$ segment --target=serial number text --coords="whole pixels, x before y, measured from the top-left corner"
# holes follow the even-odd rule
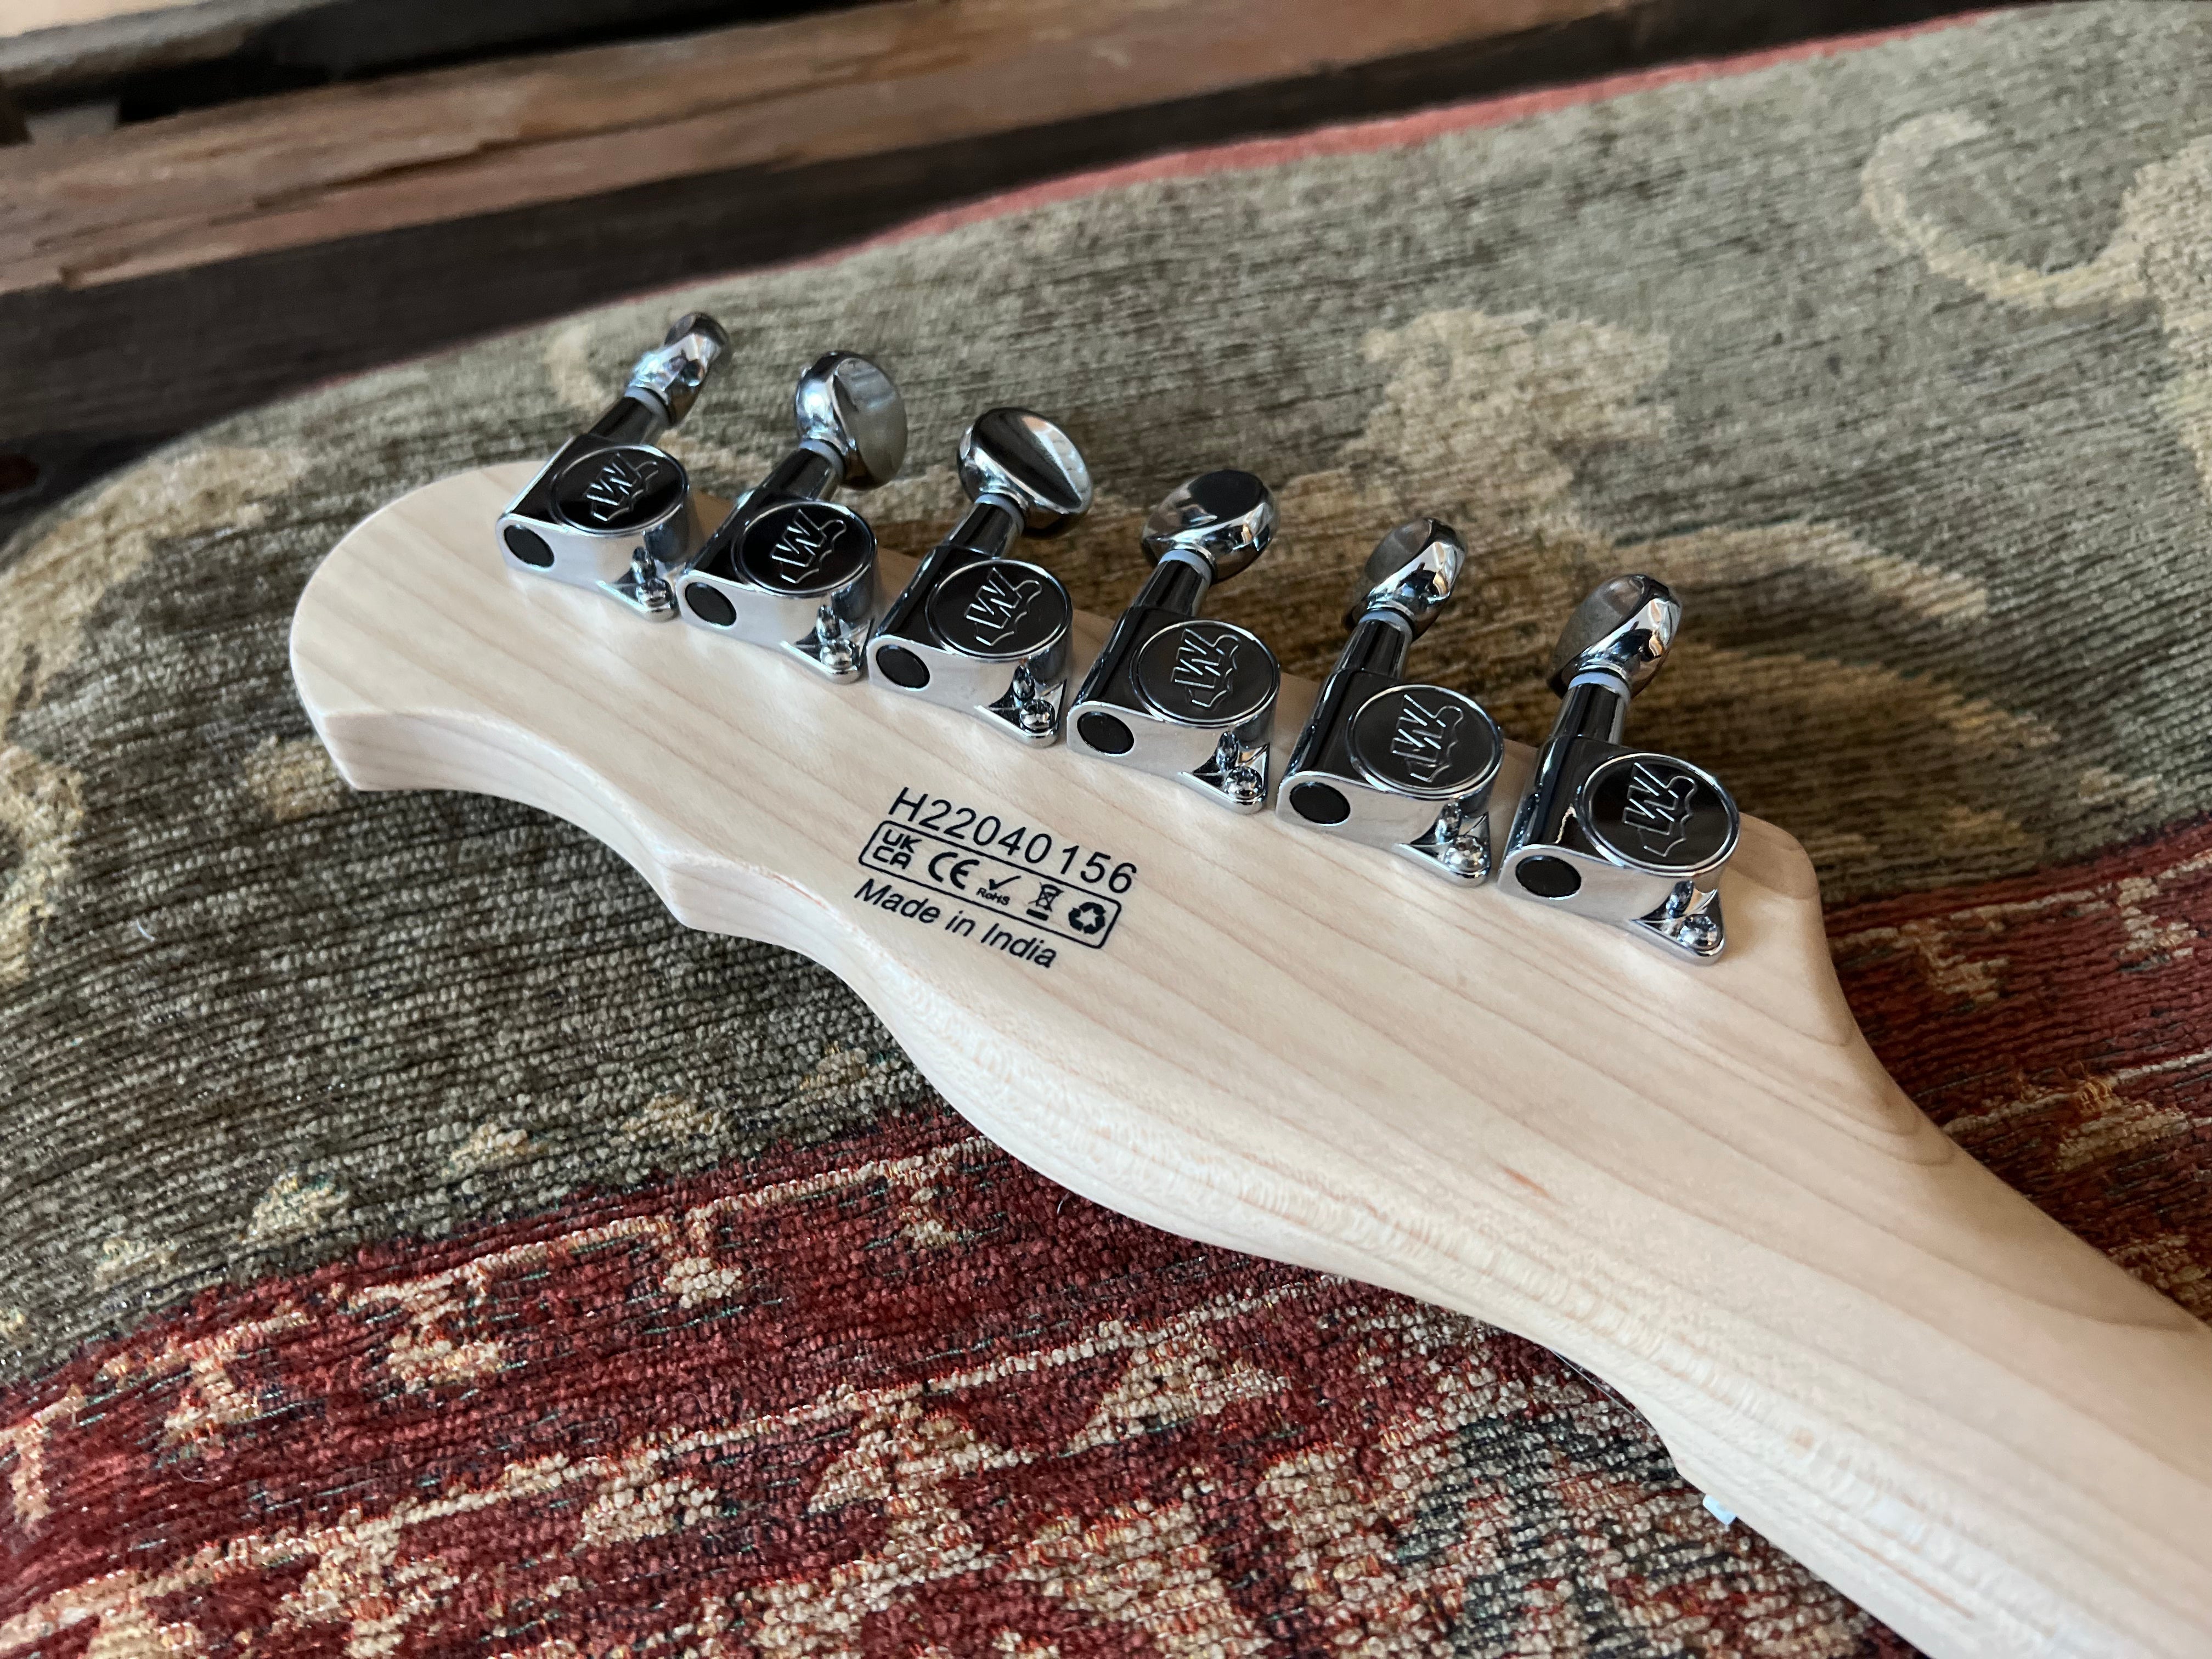
[[[1132,861],[1116,860],[1105,850],[1059,839],[1048,830],[962,805],[942,796],[902,789],[892,805],[889,816],[951,842],[989,849],[1008,861],[1116,896],[1127,894],[1136,882],[1137,868]]]

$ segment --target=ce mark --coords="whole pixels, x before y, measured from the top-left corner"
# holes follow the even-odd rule
[[[983,861],[980,859],[963,855],[957,850],[948,849],[936,853],[927,866],[928,875],[933,881],[946,884],[963,893],[969,891],[968,879]]]

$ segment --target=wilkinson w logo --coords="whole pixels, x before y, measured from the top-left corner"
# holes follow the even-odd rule
[[[605,455],[582,493],[581,506],[599,524],[611,524],[629,515],[638,503],[656,483],[655,469],[641,465],[618,453]]]
[[[1425,786],[1433,783],[1450,764],[1467,711],[1454,703],[1434,708],[1413,696],[1403,697],[1389,744],[1390,752],[1415,783]]]
[[[1043,583],[1036,577],[1012,578],[1004,568],[994,568],[981,584],[965,611],[965,618],[981,644],[993,648],[1005,642],[1022,625],[1036,595],[1042,590]]]
[[[1652,857],[1662,859],[1672,854],[1687,836],[1698,780],[1685,774],[1664,775],[1640,761],[1632,765],[1623,815],[1624,827],[1633,831]]]
[[[769,551],[769,559],[781,576],[797,585],[814,576],[837,544],[845,525],[842,520],[827,514],[812,518],[802,509],[787,514]]]
[[[1225,632],[1187,628],[1182,630],[1177,643],[1176,661],[1170,678],[1176,687],[1185,694],[1192,708],[1208,712],[1233,690],[1237,637]]]

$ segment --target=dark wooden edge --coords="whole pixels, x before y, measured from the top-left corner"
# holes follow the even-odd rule
[[[99,99],[114,99],[128,121],[294,89],[477,59],[497,53],[551,51],[667,33],[746,23],[860,3],[862,0],[201,0],[193,3],[0,37],[0,74],[21,105],[34,109]]]
[[[320,381],[653,289],[819,252],[943,206],[1081,169],[1176,149],[1279,133],[1714,53],[1775,46],[1850,27],[1892,27],[1969,9],[1944,0],[1832,1],[1777,9],[1752,0],[1655,0],[1626,11],[1315,76],[972,139],[793,168],[749,167],[265,253],[79,290],[58,287],[0,296],[0,453],[26,456],[40,471],[36,484],[0,498],[0,533],[125,455],[223,415]]]

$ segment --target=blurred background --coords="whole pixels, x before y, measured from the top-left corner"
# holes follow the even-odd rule
[[[313,382],[702,274],[794,258],[992,191],[1174,148],[1270,134],[1968,10],[1948,0],[886,0],[866,5],[726,0],[12,0],[0,9],[0,538],[30,511],[194,425]]]

